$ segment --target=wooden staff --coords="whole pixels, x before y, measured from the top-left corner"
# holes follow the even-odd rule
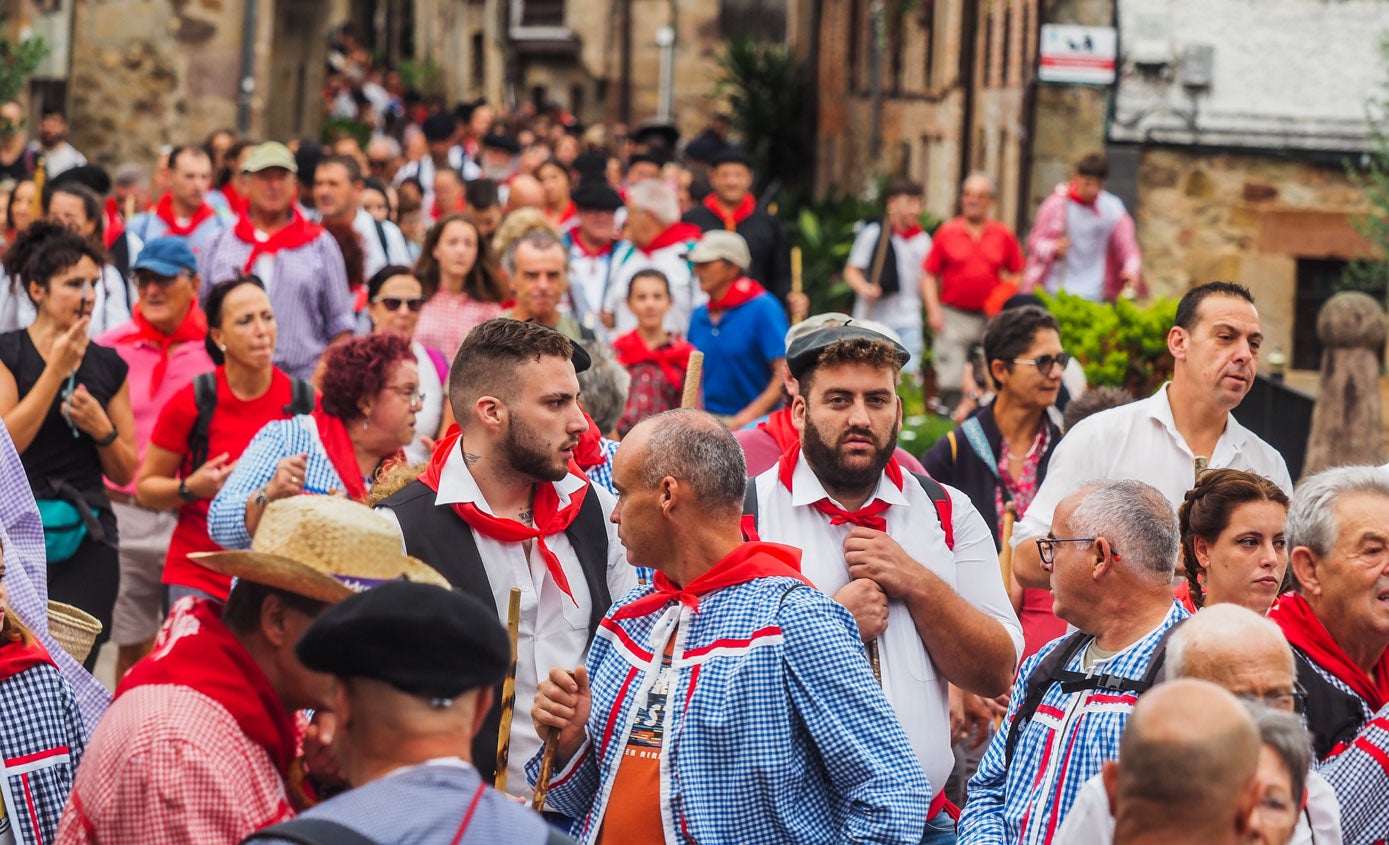
[[[547,794],[552,772],[559,734],[559,729],[552,729],[545,741],[532,802],[533,809],[537,812],[542,812]]]
[[[1011,562],[1012,553],[1011,538],[1015,522],[1017,518],[1016,502],[1010,501],[1005,506],[1005,511],[1001,533],[1001,550],[999,556],[1003,582],[1006,590],[1011,582],[1012,573]]]
[[[510,647],[510,662],[508,672],[503,685],[501,712],[496,759],[495,788],[502,793],[506,791],[509,763],[509,745],[515,705],[515,683],[517,670],[521,589],[512,587],[509,598],[507,628]]]
[[[794,294],[803,294],[802,257],[802,251],[800,247],[792,247],[790,254],[791,266],[791,289]],[[801,317],[797,316],[793,321],[797,323],[801,321]]]
[[[702,352],[697,350],[690,353],[684,381],[681,404],[681,408],[693,408],[697,407],[699,396],[704,356]]]
[[[878,642],[876,638],[868,642],[866,646],[871,668],[876,681],[881,688],[882,683]]]

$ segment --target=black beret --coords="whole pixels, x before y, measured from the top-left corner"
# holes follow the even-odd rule
[[[510,660],[510,647],[506,632],[498,621],[495,608],[463,593],[421,583],[394,580],[352,596],[326,609],[307,629],[294,648],[299,659],[308,669],[341,677],[361,677],[382,681],[408,694],[429,698],[451,699],[465,691],[494,684],[505,676]]]
[[[733,163],[742,165],[751,169],[753,168],[753,161],[749,155],[736,147],[728,146],[713,155],[711,160],[714,167],[724,164]]]
[[[594,179],[588,179],[580,183],[577,189],[573,192],[572,199],[577,209],[589,211],[615,211],[624,205],[621,195],[604,180]]]
[[[787,351],[787,365],[792,377],[799,379],[803,373],[817,365],[820,354],[831,345],[841,341],[861,339],[877,341],[890,344],[897,354],[899,366],[905,365],[911,355],[901,344],[882,334],[853,324],[818,329],[794,340]]]
[[[571,164],[571,169],[583,176],[594,174],[602,177],[606,172],[609,157],[606,153],[599,151],[587,151],[578,155]]]
[[[662,167],[670,160],[663,155],[653,152],[637,152],[630,156],[628,160],[628,168],[639,163],[647,163]]]
[[[450,139],[455,131],[457,123],[453,115],[441,112],[428,115],[421,125],[421,129],[427,141],[434,142],[442,142]]]
[[[521,153],[521,145],[518,139],[510,135],[493,133],[485,136],[482,140],[482,147],[503,150],[513,155]]]
[[[81,184],[91,189],[100,196],[104,197],[110,193],[112,188],[112,182],[108,173],[98,165],[92,164],[84,164],[61,172],[49,180],[52,185],[56,187],[66,184]]]
[[[678,143],[680,135],[678,128],[669,122],[655,120],[643,122],[631,133],[632,140],[639,144],[654,144],[668,150],[673,150]]]

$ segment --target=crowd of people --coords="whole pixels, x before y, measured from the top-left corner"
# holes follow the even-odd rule
[[[329,106],[380,131],[369,143],[253,143],[225,132],[169,151],[146,187],[128,171],[113,181],[68,145],[57,114],[31,147],[6,103],[0,172],[11,175],[0,309],[0,843],[478,842],[1377,843],[1389,827],[1389,470],[1346,466],[1293,482],[1281,455],[1235,419],[1256,372],[1262,333],[1250,290],[1222,280],[1186,292],[1167,338],[1174,375],[1150,398],[1088,389],[1037,289],[1109,300],[1142,290],[1141,257],[1101,156],[1088,156],[1044,204],[1025,243],[991,215],[995,185],[977,173],[960,185],[960,216],[923,232],[921,186],[893,181],[847,255],[854,313],[815,313],[792,279],[787,233],[753,193],[754,164],[715,127],[682,147],[664,125],[612,140],[559,114],[504,116],[480,101],[445,112],[398,102],[359,47],[343,37]],[[929,329],[941,397],[960,425],[918,459],[899,448],[901,379],[919,378]],[[86,652],[54,637],[47,601],[85,610],[101,629]],[[116,648],[114,697],[90,673],[107,642]]]

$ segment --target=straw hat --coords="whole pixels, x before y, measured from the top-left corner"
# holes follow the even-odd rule
[[[403,579],[449,589],[451,585],[441,574],[421,561],[401,553],[401,538],[389,519],[360,504],[341,497],[305,495],[273,501],[265,508],[249,551],[226,551],[189,554],[189,558],[219,573],[283,589],[313,599],[331,603],[389,580]]]
[[[50,634],[59,645],[80,664],[85,661],[103,627],[97,618],[74,606],[51,600],[48,603],[48,625]]]

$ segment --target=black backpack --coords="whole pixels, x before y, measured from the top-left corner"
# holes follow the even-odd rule
[[[208,459],[208,439],[211,420],[217,406],[217,379],[215,371],[198,375],[193,381],[195,402],[197,416],[188,440],[190,464],[189,475]],[[282,409],[286,415],[293,416],[311,413],[315,407],[315,390],[311,384],[298,378],[292,378],[292,400]]]

